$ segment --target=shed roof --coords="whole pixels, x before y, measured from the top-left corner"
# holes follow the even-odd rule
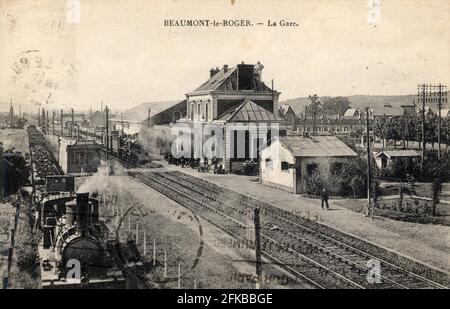
[[[373,107],[372,110],[372,115],[375,116],[381,116],[396,117],[403,116],[404,114],[404,109],[401,107],[400,107],[381,106],[377,107]]]
[[[346,110],[344,114],[344,117],[350,117],[355,116],[356,112],[357,114],[357,109],[355,108],[350,108]]]
[[[400,149],[398,150],[385,150],[381,151],[376,154],[375,153],[375,157],[380,157],[378,156],[384,155],[390,159],[394,157],[419,157],[421,156],[421,152],[413,149]]]
[[[345,157],[349,156],[353,157],[358,155],[353,150],[346,145],[335,136],[313,136],[309,137],[297,136],[286,136],[279,138],[280,142],[296,157]]]

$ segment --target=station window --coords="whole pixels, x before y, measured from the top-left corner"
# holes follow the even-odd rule
[[[285,161],[282,161],[281,164],[281,170],[284,171],[288,171],[289,169],[289,163]]]

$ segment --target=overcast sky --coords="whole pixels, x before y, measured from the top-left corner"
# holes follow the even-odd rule
[[[366,0],[305,1],[234,0],[215,0],[185,1],[81,0],[81,23],[68,23],[72,18],[71,0],[32,1],[28,0],[0,0],[0,110],[6,110],[10,99],[28,106],[32,101],[66,108],[72,106],[81,108],[98,107],[101,101],[113,108],[129,108],[142,102],[179,99],[208,79],[210,68],[226,64],[233,66],[242,61],[249,63],[261,62],[264,66],[263,78],[267,85],[274,79],[275,88],[282,93],[281,100],[312,94],[336,96],[361,94],[386,95],[415,93],[418,82],[436,82],[449,83],[449,17],[450,0],[381,0],[380,20],[374,25],[369,24],[367,16],[370,10]],[[205,19],[217,20],[230,19],[250,19],[253,23],[285,20],[296,21],[300,26],[291,28],[259,26],[247,28],[179,28],[162,26],[164,19]]]

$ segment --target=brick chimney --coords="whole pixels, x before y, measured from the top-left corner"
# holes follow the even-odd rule
[[[228,71],[228,66],[226,63],[224,66],[223,64],[223,69],[224,73]]]
[[[210,78],[211,78],[219,72],[220,72],[220,70],[217,66],[214,70],[214,68],[211,68],[210,73]]]

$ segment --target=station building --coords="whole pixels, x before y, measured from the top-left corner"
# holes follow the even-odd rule
[[[287,122],[280,116],[278,103],[280,92],[270,88],[262,80],[263,65],[259,62],[255,64],[239,64],[231,68],[226,65],[221,68],[210,69],[210,78],[196,89],[186,94],[186,116],[178,121],[192,127],[202,127],[207,129],[202,131],[201,141],[202,143],[215,135],[218,136],[217,132],[209,128],[219,128],[221,137],[217,139],[217,143],[222,143],[220,148],[214,142],[206,152],[220,159],[226,171],[235,171],[241,169],[244,162],[250,160],[258,161],[259,148],[274,136],[283,135],[287,128]],[[201,158],[205,157],[205,150],[199,152],[195,150],[191,142],[190,149],[190,157]],[[182,139],[177,138],[177,149],[187,151]],[[190,136],[193,142],[194,136]],[[243,143],[238,142],[242,138]]]

